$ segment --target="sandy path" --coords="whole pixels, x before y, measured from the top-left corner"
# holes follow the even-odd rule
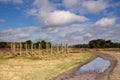
[[[109,75],[112,71],[116,65],[117,61],[114,57],[110,56],[110,55],[97,52],[91,52],[95,55],[97,56],[95,57],[101,57],[110,61],[111,62],[111,66],[108,68],[110,69],[108,69],[104,72],[103,73],[89,72],[83,73],[79,75],[76,75],[74,74],[75,70],[79,69],[78,68],[73,70],[74,71],[72,71],[62,74],[52,80],[109,80]]]
[[[117,64],[115,68],[110,76],[110,80],[120,80],[120,50],[118,51],[111,51],[105,50],[107,51],[100,51],[106,53],[113,56],[117,59]]]

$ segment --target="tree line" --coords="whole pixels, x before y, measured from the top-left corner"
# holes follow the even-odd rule
[[[112,42],[111,40],[97,39],[89,41],[89,43],[87,44],[80,44],[74,45],[71,47],[80,48],[120,48],[120,43],[116,42]]]
[[[112,42],[111,40],[97,39],[89,41],[89,43],[87,44],[77,44],[72,46],[72,47],[77,48],[120,48],[120,43],[116,42]],[[27,43],[29,46],[30,48],[31,46],[31,44],[35,44],[37,49],[38,47],[39,49],[39,44],[40,44],[42,49],[46,49],[47,45],[46,47],[46,44],[52,45],[51,44],[50,42],[47,42],[43,40],[39,42],[34,43],[30,40],[25,41],[27,42],[21,42],[22,46],[23,45]],[[12,46],[10,44],[13,42],[0,42],[0,48],[9,48]],[[23,47],[24,49],[24,46]]]
[[[39,44],[40,44],[42,49],[46,49],[47,46],[45,45],[47,44],[51,45],[51,43],[43,40],[39,42],[34,43],[30,40],[28,40],[24,42],[21,42],[22,46],[23,45],[27,43],[30,48],[32,43],[33,44],[36,45],[36,48],[39,48]],[[10,48],[11,47],[11,43],[14,43],[12,42],[0,42],[0,48]],[[21,47],[24,48],[25,48],[25,46]],[[15,43],[17,43],[16,41]]]

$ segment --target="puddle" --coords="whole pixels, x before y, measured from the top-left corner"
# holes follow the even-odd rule
[[[79,70],[74,73],[78,75],[85,72],[90,72],[94,71],[98,73],[102,73],[103,72],[107,69],[108,69],[111,64],[112,63],[108,60],[106,60],[100,57],[97,57],[97,58],[93,60],[87,64],[81,67],[80,68]]]

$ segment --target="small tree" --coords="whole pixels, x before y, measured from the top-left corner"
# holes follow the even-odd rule
[[[41,41],[41,47],[42,49],[46,49],[46,43],[43,39],[43,41]]]

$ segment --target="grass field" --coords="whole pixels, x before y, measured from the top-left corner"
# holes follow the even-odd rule
[[[87,61],[93,58],[94,56],[92,54],[85,52],[87,53],[78,53],[69,55],[66,57],[59,58],[46,60],[42,59],[44,60],[39,60],[27,59],[19,57],[10,59],[0,59],[0,80],[45,80],[47,78],[51,78],[56,76],[60,74],[61,73],[65,72],[79,65],[81,65]]]

